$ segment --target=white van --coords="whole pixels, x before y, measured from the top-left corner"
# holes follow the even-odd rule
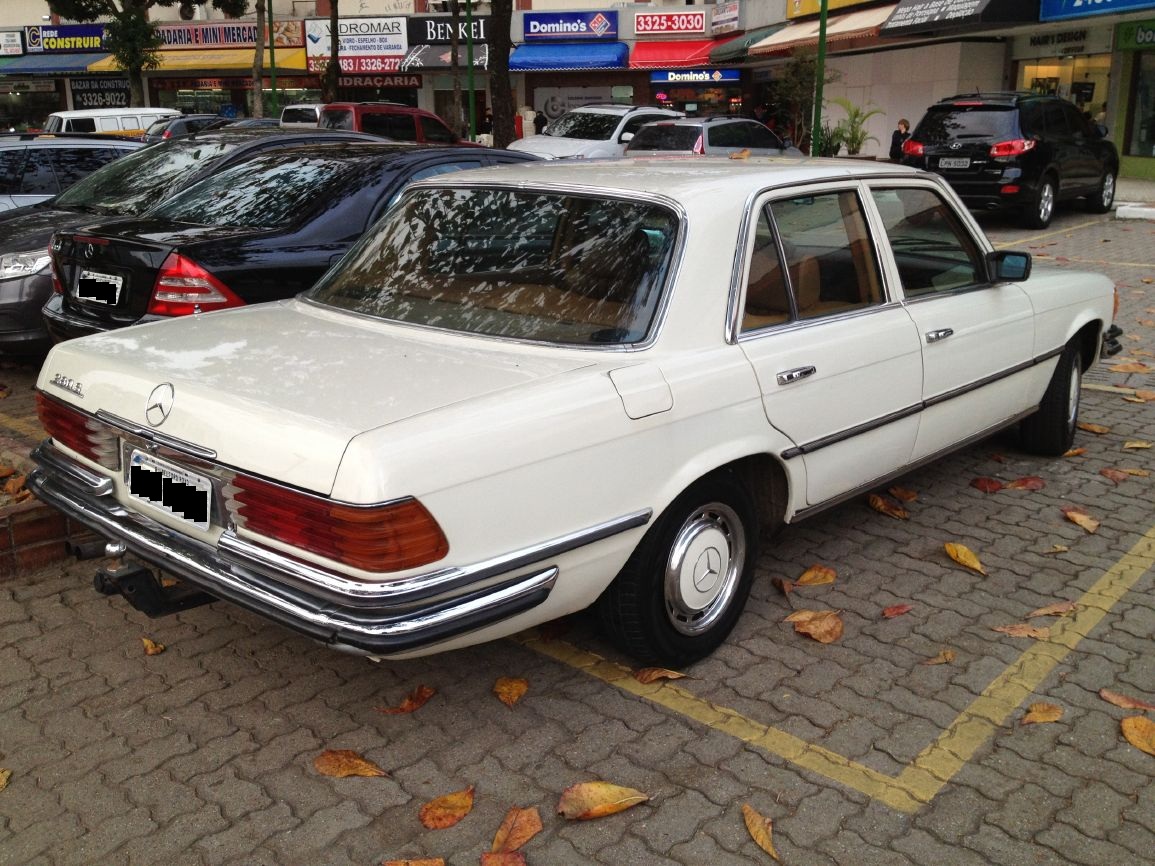
[[[322,106],[318,104],[294,104],[285,106],[281,114],[279,125],[284,129],[317,129]]]
[[[58,111],[50,114],[42,132],[49,133],[67,133],[72,132],[114,134],[130,136],[142,136],[148,127],[158,119],[178,117],[182,113],[175,109],[139,107],[128,107],[124,108],[112,108]]]

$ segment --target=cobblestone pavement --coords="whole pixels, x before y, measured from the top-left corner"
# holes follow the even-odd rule
[[[13,773],[0,798],[0,864],[375,864],[390,858],[443,857],[451,864],[477,864],[510,806],[538,806],[545,829],[523,849],[530,864],[746,864],[771,862],[749,839],[740,814],[744,802],[771,817],[782,862],[789,864],[927,864],[1149,864],[1155,844],[1155,759],[1126,743],[1119,729],[1127,712],[1100,699],[1100,688],[1155,700],[1152,476],[1110,482],[1101,468],[1155,468],[1151,450],[1123,450],[1127,440],[1155,441],[1155,406],[1129,402],[1112,386],[1155,390],[1150,376],[1110,373],[1103,364],[1088,379],[1082,419],[1112,428],[1102,435],[1078,434],[1084,456],[1053,460],[1026,457],[1002,434],[901,480],[919,495],[904,522],[852,502],[785,531],[764,556],[749,609],[727,645],[676,683],[643,687],[627,676],[588,618],[574,617],[560,637],[506,641],[426,659],[380,664],[338,654],[222,603],[154,622],[89,588],[93,562],[68,564],[0,584],[0,765]],[[1048,232],[1026,233],[999,217],[982,220],[997,244],[1028,248],[1042,261],[1105,271],[1121,285],[1125,355],[1141,361],[1155,344],[1155,224],[1120,221],[1065,211]],[[562,790],[594,778],[648,792],[650,802],[601,820],[568,824],[553,813]],[[843,610],[845,637],[825,646],[795,634],[783,619],[792,603]],[[330,779],[316,774],[311,760],[326,747],[357,750],[389,771],[389,778]],[[476,785],[475,809],[451,830],[425,831],[417,817],[424,801]],[[1031,622],[1052,627],[1051,640],[1015,638],[991,630],[1059,599],[1081,602],[1073,617]],[[816,561],[838,570],[834,585],[799,589],[788,601],[771,586],[771,576],[795,578]],[[977,476],[1043,478],[1045,489],[984,494],[968,483]],[[946,541],[964,542],[981,556],[989,576],[966,572],[943,555]],[[530,690],[512,710],[490,694],[498,676],[525,677]],[[438,692],[412,716],[380,714],[422,683]],[[1063,707],[1058,723],[1023,725],[1025,708],[1038,700]],[[1103,524],[1094,535],[1063,519],[1062,505],[1080,505]],[[9,370],[15,394],[27,391],[31,369]],[[143,655],[142,634],[168,645],[160,656]],[[884,621],[880,610],[902,602],[912,612]],[[950,664],[921,665],[947,648],[956,654]]]

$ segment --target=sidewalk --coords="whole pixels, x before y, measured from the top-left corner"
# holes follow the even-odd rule
[[[1136,178],[1121,178],[1117,179],[1116,196],[1116,208],[1115,215],[1117,219],[1140,219],[1155,220],[1155,180]]]

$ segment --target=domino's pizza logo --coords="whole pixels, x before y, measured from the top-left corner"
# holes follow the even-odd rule
[[[609,20],[603,14],[599,12],[590,20],[589,25],[592,31],[599,36],[603,36],[612,26]]]

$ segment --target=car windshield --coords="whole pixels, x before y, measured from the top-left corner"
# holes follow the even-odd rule
[[[320,119],[318,125],[322,128],[341,130],[353,130],[355,126],[353,112],[350,110],[326,110],[321,113]]]
[[[955,141],[1013,138],[1017,136],[1017,111],[1011,106],[977,105],[953,105],[941,107],[932,107],[923,118],[912,137],[923,144],[940,145]]]
[[[644,340],[653,326],[679,223],[675,214],[661,206],[645,202],[578,196],[561,193],[479,188],[453,189],[424,188],[406,195],[307,296],[313,301],[381,319],[466,333],[540,342],[579,345],[631,344]]]
[[[694,125],[656,124],[643,126],[627,146],[627,151],[648,150],[675,151],[692,151],[701,136],[701,127]]]
[[[550,136],[589,140],[607,140],[612,136],[620,121],[620,115],[588,112],[570,112],[550,123],[544,133]]]
[[[164,197],[165,193],[179,184],[208,162],[234,149],[237,144],[220,141],[197,141],[182,139],[148,147],[111,162],[74,185],[57,198],[53,204],[101,213],[130,216],[138,215]]]
[[[344,198],[348,191],[342,187],[360,187],[365,179],[363,165],[360,171],[350,161],[311,156],[268,155],[260,156],[224,170],[189,187],[152,209],[149,215],[193,224],[253,228],[278,228],[291,225],[309,214],[318,206]]]
[[[315,108],[310,107],[288,107],[283,110],[281,118],[281,122],[292,123],[300,123],[315,124],[317,121],[317,113]]]

